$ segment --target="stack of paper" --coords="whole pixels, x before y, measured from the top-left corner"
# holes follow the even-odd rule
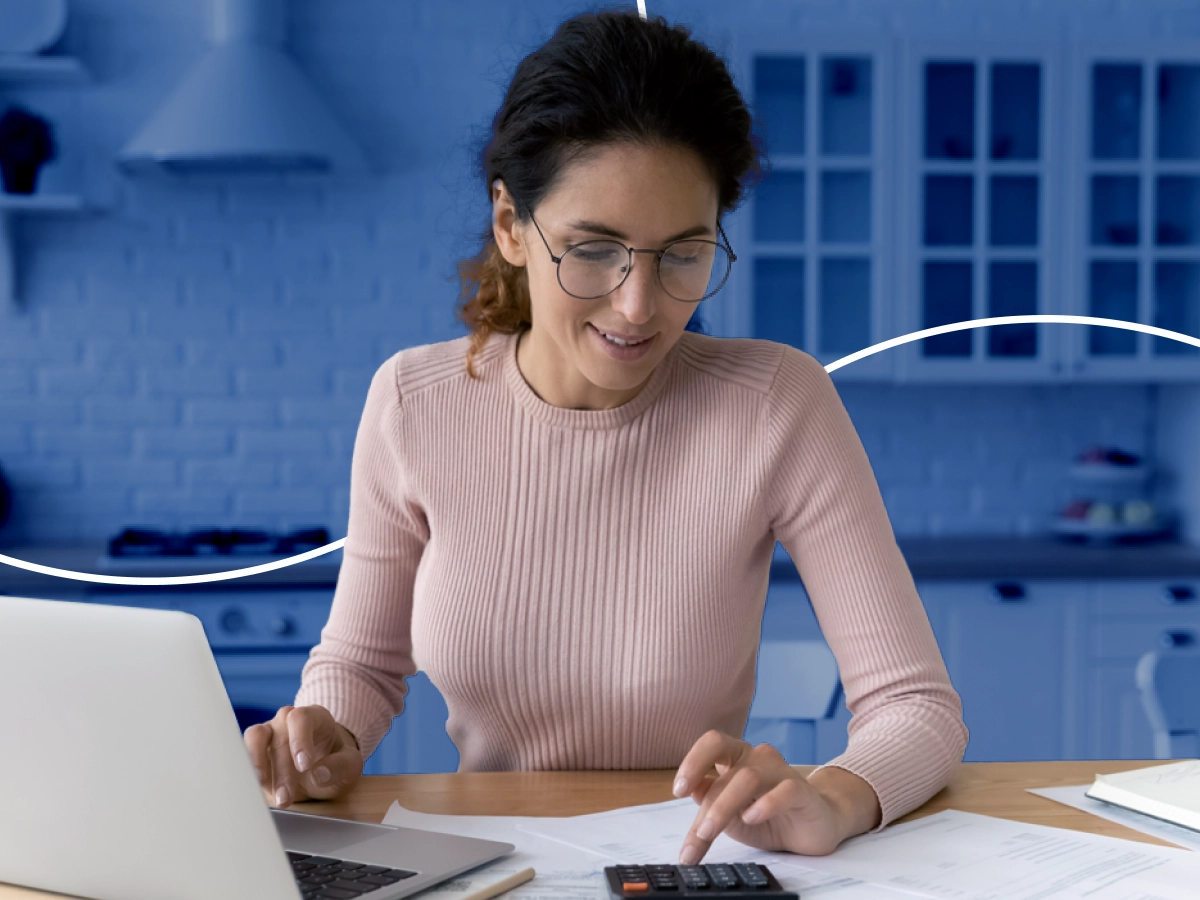
[[[830,856],[812,857],[758,850],[718,835],[704,861],[711,862],[759,861],[769,867],[785,887],[822,900],[899,900],[912,896],[971,900],[1193,900],[1200,895],[1200,856],[1189,851],[954,811],[945,812],[848,840]],[[439,816],[412,812],[394,803],[383,823],[510,841],[518,847],[514,853],[429,891],[441,900],[466,897],[483,886],[530,865],[538,871],[534,880],[503,896],[515,899],[556,897],[571,900],[606,900],[603,866],[627,862],[675,862],[698,809],[693,801],[685,799],[572,818]]]
[[[1086,792],[1088,797],[1196,831],[1200,833],[1200,760],[1188,760],[1180,762],[1138,769],[1107,775],[1097,775],[1093,787]]]

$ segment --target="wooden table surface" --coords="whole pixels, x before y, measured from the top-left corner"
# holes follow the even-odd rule
[[[380,823],[394,799],[409,809],[425,813],[479,815],[569,816],[673,799],[670,789],[675,769],[634,771],[454,773],[363,777],[349,797],[334,801],[307,801],[289,807],[295,811]],[[1161,760],[1121,760],[1117,761],[1070,761],[961,764],[948,788],[899,821],[905,821],[947,809],[956,809],[1024,822],[1079,830],[1168,846],[1175,846],[1109,821],[1028,793],[1026,788],[1090,783],[1095,775],[1160,764]],[[64,897],[0,884],[0,900]]]

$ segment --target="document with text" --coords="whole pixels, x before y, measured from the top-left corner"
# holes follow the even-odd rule
[[[805,859],[813,867],[930,897],[967,900],[1189,900],[1200,896],[1200,860],[1191,851],[956,811],[943,812],[848,841],[831,856]]]
[[[1194,851],[1200,850],[1200,832],[1087,797],[1085,792],[1091,787],[1090,783],[1081,785],[1026,789],[1031,793],[1128,827]]]

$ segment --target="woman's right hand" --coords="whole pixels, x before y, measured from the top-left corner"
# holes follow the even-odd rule
[[[250,726],[244,733],[244,740],[262,786],[280,809],[304,799],[331,799],[348,793],[362,775],[364,760],[353,735],[335,720],[329,710],[319,705],[281,707],[271,721]]]

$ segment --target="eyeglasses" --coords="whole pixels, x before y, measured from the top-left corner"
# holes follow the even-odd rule
[[[586,241],[567,247],[561,256],[555,256],[529,209],[530,216],[556,265],[559,284],[566,293],[579,299],[590,300],[605,296],[623,283],[632,267],[633,253],[655,253],[656,270],[659,283],[668,295],[683,302],[698,302],[712,296],[722,287],[730,272],[734,255],[718,222],[717,228],[726,245],[709,240],[689,238],[673,242],[661,250],[631,248],[616,240],[602,239]]]

